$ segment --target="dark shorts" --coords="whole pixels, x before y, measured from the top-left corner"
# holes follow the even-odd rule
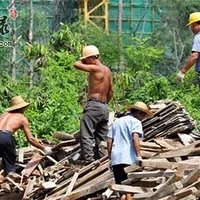
[[[16,155],[15,144],[15,140],[13,136],[13,134],[6,130],[0,130],[0,156],[2,159],[4,170],[6,175],[7,174],[10,172],[15,172],[16,168],[15,169]]]
[[[125,180],[128,178],[126,172],[124,170],[125,167],[130,166],[126,164],[118,164],[120,165],[116,165],[112,166],[113,170],[114,178],[115,178],[115,182],[116,184],[120,184]]]

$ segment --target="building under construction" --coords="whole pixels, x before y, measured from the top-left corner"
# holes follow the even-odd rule
[[[49,23],[50,29],[52,32],[57,31],[60,25],[60,22],[67,23],[71,23],[79,19],[83,19],[86,23],[90,23],[95,26],[100,27],[104,29],[106,33],[115,32],[119,32],[133,36],[142,37],[149,36],[153,31],[159,23],[159,14],[158,10],[154,4],[154,0],[87,0],[32,0],[34,10],[36,11],[43,12],[47,18]],[[4,14],[8,14],[10,8],[14,4],[18,12],[23,8],[28,8],[31,0],[0,0],[0,17]]]

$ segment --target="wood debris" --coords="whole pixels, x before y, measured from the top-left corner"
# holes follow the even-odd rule
[[[102,143],[100,148],[102,154],[102,158],[84,166],[79,163],[80,150],[79,137],[79,131],[75,134],[68,134],[61,132],[54,132],[53,137],[62,141],[52,146],[53,155],[49,156],[45,156],[42,152],[32,147],[22,148],[18,150],[17,166],[22,169],[20,174],[10,174],[4,178],[1,178],[0,187],[0,199],[4,199],[5,195],[21,193],[21,199],[26,200],[74,200],[78,199],[83,200],[91,200],[120,199],[120,194],[133,194],[135,200],[151,199],[151,200],[198,199],[200,196],[200,142],[197,137],[190,137],[195,125],[194,121],[187,113],[182,105],[173,101],[162,101],[151,107],[156,110],[154,117],[143,121],[143,125],[145,134],[145,140],[140,142],[141,151],[143,160],[140,165],[135,164],[126,168],[125,170],[129,178],[124,181],[122,185],[115,184],[112,171],[110,167],[106,149],[106,143]],[[112,114],[112,120],[114,115]]]

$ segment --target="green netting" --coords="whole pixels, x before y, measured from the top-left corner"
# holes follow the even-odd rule
[[[126,34],[125,38],[129,32],[129,37],[132,36],[146,37],[150,35],[156,28],[159,24],[160,16],[155,5],[153,4],[153,0],[123,0],[122,3],[123,3],[122,22],[122,32]],[[109,28],[110,32],[117,32],[118,28],[118,13],[119,7],[118,0],[110,0],[109,3]]]
[[[145,37],[152,33],[156,28],[158,26],[160,17],[157,9],[155,4],[153,0],[123,0],[122,26],[122,30],[126,35],[133,36]],[[49,28],[52,32],[56,30],[60,27],[60,22],[66,23],[70,23],[76,21],[78,17],[78,1],[72,0],[33,0],[33,7],[35,11],[42,13],[47,17]],[[118,28],[118,0],[109,0],[109,32],[117,32]],[[16,0],[15,5],[19,13],[23,8],[29,10],[29,0]],[[0,0],[0,17],[4,14],[8,15],[9,0]],[[17,20],[17,25],[21,25],[20,16]],[[93,4],[100,1],[94,0],[88,1]]]

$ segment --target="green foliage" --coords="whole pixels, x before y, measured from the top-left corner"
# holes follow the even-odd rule
[[[42,69],[43,78],[39,86],[32,89],[29,94],[32,100],[32,109],[28,112],[30,117],[32,126],[33,128],[33,132],[37,132],[38,136],[43,137],[47,137],[53,132],[57,130],[69,132],[72,132],[78,129],[79,122],[78,118],[81,111],[80,106],[77,101],[78,97],[78,89],[77,82],[78,76],[76,71],[72,67],[74,61],[74,57],[66,52],[57,52],[53,57],[48,59],[48,65]]]
[[[163,50],[155,47],[149,44],[149,42],[150,38],[145,39],[141,40],[137,38],[133,38],[132,42],[126,49],[126,55],[125,59],[127,60],[127,66],[129,66],[129,72],[133,74],[136,74],[137,71],[152,71],[153,67],[157,64],[157,62],[161,60],[163,54]]]
[[[129,97],[130,101],[138,100],[143,101],[149,103],[151,102],[152,103],[158,100],[165,99],[167,99],[172,90],[170,83],[165,77],[159,76],[161,77],[151,77],[154,78],[150,81],[144,84],[144,86],[140,88],[138,88],[134,90],[129,92],[128,99]]]
[[[66,51],[78,57],[80,54],[82,47],[83,42],[81,38],[81,35],[77,33],[74,33],[72,32],[67,24],[63,25],[62,25],[59,31],[53,34],[50,39],[50,43],[53,48],[53,50],[58,51]]]
[[[163,54],[162,50],[149,45],[148,39],[142,40],[136,39],[138,38],[133,38],[133,43],[125,49],[125,56],[123,62],[125,66],[119,71],[114,74],[114,81],[115,93],[114,104],[118,104],[118,102],[131,101],[135,98],[138,99],[144,99],[149,102],[161,95],[151,94],[152,96],[148,97],[148,95],[143,95],[146,93],[153,93],[154,89],[158,87],[162,88],[162,85],[164,85],[164,81],[160,81],[160,80],[153,82],[154,86],[152,84],[152,79],[157,78],[152,75],[154,68],[158,63],[161,59]],[[156,87],[150,91],[152,87]],[[141,91],[141,94],[138,93]],[[160,82],[161,86],[159,86]]]

